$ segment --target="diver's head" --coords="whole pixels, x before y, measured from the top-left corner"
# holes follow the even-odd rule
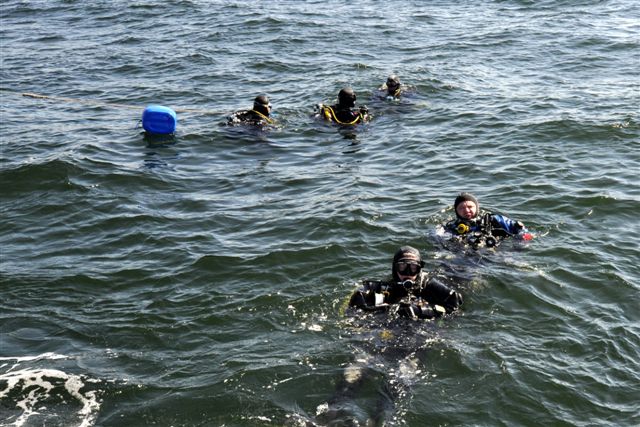
[[[456,197],[454,204],[454,209],[458,218],[461,219],[471,219],[475,218],[478,214],[479,210],[479,205],[478,201],[475,196],[469,193],[463,192]]]
[[[269,99],[266,95],[260,95],[255,98],[253,108],[256,112],[257,111],[266,116],[269,116],[272,108]]]
[[[400,81],[398,76],[394,74],[392,74],[387,78],[386,85],[389,93],[392,94],[396,92],[400,87]]]
[[[356,95],[351,87],[346,87],[341,89],[338,95],[338,103],[341,107],[350,108],[355,106],[356,99]]]
[[[395,254],[393,258],[392,273],[394,281],[399,282],[403,282],[407,280],[413,281],[415,282],[419,275],[421,270],[424,266],[424,261],[422,261],[420,251],[414,247],[408,246],[401,246]]]

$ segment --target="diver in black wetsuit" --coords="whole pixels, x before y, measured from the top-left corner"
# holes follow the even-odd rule
[[[422,270],[424,263],[418,250],[410,246],[403,246],[395,254],[393,258],[391,279],[386,281],[377,281],[367,280],[363,281],[363,287],[355,291],[349,302],[349,307],[355,307],[367,311],[393,311],[402,316],[430,319],[454,312],[463,302],[461,294],[450,288],[435,277],[431,277]]]
[[[238,125],[242,124],[258,126],[272,125],[276,122],[269,116],[272,110],[272,106],[267,95],[259,95],[254,99],[253,109],[238,111],[234,113],[228,118],[227,123],[229,125]]]
[[[361,353],[346,369],[337,384],[335,393],[316,409],[316,420],[323,425],[341,426],[372,425],[383,425],[395,406],[395,400],[401,397],[409,385],[403,380],[399,382],[397,374],[403,370],[416,370],[415,352],[425,348],[424,327],[432,323],[426,320],[415,323],[409,319],[432,319],[457,311],[462,303],[462,295],[423,271],[424,263],[418,250],[410,246],[403,246],[393,255],[391,279],[384,281],[363,281],[364,286],[352,294],[349,303],[351,313],[358,315],[355,320],[362,319],[364,323],[358,330],[366,330],[368,324],[374,334],[363,341],[366,347],[373,345],[373,351]],[[360,406],[360,400],[369,398],[370,406],[368,410]],[[378,335],[385,341],[380,349],[376,343]],[[376,387],[380,390],[372,396],[371,387]],[[378,314],[386,314],[383,319]],[[378,366],[386,366],[382,371]]]
[[[400,80],[398,76],[393,74],[388,77],[386,81],[378,90],[384,97],[399,98],[403,92],[402,87]]]
[[[338,95],[338,103],[332,106],[330,106],[319,104],[319,116],[327,121],[336,123],[342,125],[355,125],[367,122],[370,118],[367,107],[366,106],[362,106],[357,109],[355,107],[356,99],[356,95],[352,88],[348,87],[341,89]]]

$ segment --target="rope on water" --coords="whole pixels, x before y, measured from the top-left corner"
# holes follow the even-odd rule
[[[24,97],[46,100],[70,103],[77,103],[87,105],[101,106],[127,109],[144,110],[144,107],[132,105],[99,101],[97,100],[73,98],[61,97],[25,92],[20,93],[5,89],[6,88],[0,88],[1,91],[11,92],[15,94],[19,94]],[[228,112],[224,112],[198,109],[184,108],[172,108],[174,112],[183,113],[191,113],[211,115],[217,115],[228,114]]]

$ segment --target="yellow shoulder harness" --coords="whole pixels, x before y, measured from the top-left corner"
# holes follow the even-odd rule
[[[251,111],[255,113],[259,116],[269,124],[274,124],[274,120],[257,111],[252,109]]]
[[[344,125],[356,125],[359,121],[363,121],[363,117],[361,113],[358,113],[358,115],[353,121],[349,122],[341,122],[336,116],[334,111],[332,107],[328,106],[323,106],[322,111],[323,115],[327,121],[334,121],[339,124]]]

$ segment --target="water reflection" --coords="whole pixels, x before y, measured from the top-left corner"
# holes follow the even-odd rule
[[[143,140],[149,148],[153,148],[164,147],[173,145],[177,143],[177,139],[175,134],[162,135],[158,134],[152,134],[144,131],[143,136]]]

